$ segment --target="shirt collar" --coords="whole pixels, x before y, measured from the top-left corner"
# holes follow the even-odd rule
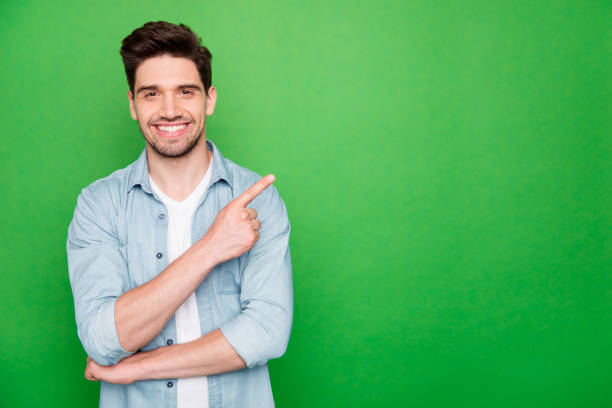
[[[150,184],[148,170],[147,153],[145,148],[135,162],[129,177],[127,187],[127,192],[130,192],[138,184],[144,191],[152,195],[152,189]],[[228,168],[226,160],[212,141],[206,138],[206,145],[209,151],[212,151],[213,155],[210,184],[210,186],[220,180],[224,180],[233,189],[233,182],[232,175]]]

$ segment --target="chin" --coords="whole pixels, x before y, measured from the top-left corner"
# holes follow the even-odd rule
[[[149,143],[152,149],[162,156],[169,158],[176,158],[181,157],[186,155],[193,150],[194,147],[198,144],[199,138],[198,139],[190,141],[186,143],[181,143],[180,146],[172,145],[168,145],[163,143]]]

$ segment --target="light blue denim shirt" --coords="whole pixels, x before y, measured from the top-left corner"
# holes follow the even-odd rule
[[[164,205],[152,190],[149,180],[146,149],[138,159],[129,166],[93,183],[81,191],[68,233],[67,246],[69,273],[73,294],[78,335],[87,354],[101,365],[113,365],[130,354],[119,344],[114,317],[115,302],[123,293],[152,279],[168,266],[167,245],[168,215]],[[249,207],[256,209],[261,222],[260,237],[251,250],[241,256],[216,266],[195,291],[203,335],[218,328],[247,365],[245,369],[208,377],[209,407],[266,407],[274,405],[267,365],[268,360],[283,355],[289,340],[293,311],[292,272],[289,245],[290,226],[285,205],[274,186],[270,186],[252,201]],[[224,206],[261,178],[255,173],[224,158],[213,143],[207,139],[207,146],[213,153],[210,185],[199,203],[193,219],[192,243],[201,238]],[[138,381],[126,386],[101,382],[100,407],[157,407],[176,408],[176,379]],[[171,344],[176,338],[175,322],[173,317],[155,338],[140,351],[146,351]]]

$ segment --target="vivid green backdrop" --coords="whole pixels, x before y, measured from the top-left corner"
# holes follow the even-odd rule
[[[260,173],[275,172],[291,218],[295,292],[295,319],[287,355],[270,363],[274,394],[278,407],[375,406],[446,407],[612,407],[612,259],[611,29],[611,1],[312,1],[308,2],[136,1],[2,2],[0,8],[1,62],[1,242],[0,407],[45,407],[96,406],[99,385],[82,379],[85,356],[77,338],[65,254],[66,232],[80,188],[134,161],[145,144],[128,112],[127,86],[118,52],[121,39],[146,21],[162,19],[187,24],[200,34],[213,53],[213,81],[220,93],[216,111],[207,124],[208,135],[229,158]]]

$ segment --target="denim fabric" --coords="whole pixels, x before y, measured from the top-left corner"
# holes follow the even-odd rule
[[[123,293],[152,279],[168,266],[166,248],[168,218],[165,206],[153,192],[149,183],[146,149],[134,163],[84,188],[79,195],[73,218],[68,230],[67,248],[69,273],[73,293],[78,334],[86,353],[101,365],[113,365],[130,354],[119,344],[114,317],[115,302]],[[274,405],[267,365],[269,359],[280,357],[286,350],[291,329],[293,312],[292,272],[289,245],[290,226],[285,205],[274,186],[270,186],[252,201],[249,207],[256,209],[261,222],[260,237],[252,249],[241,256],[216,266],[196,290],[202,334],[220,328],[227,340],[248,366],[244,369],[208,377],[210,408],[225,407],[266,407]],[[201,238],[224,206],[262,177],[224,158],[212,142],[207,140],[207,148],[213,152],[211,182],[194,215],[192,230],[192,243]],[[176,379],[138,381],[127,386],[101,382],[100,407],[176,407]],[[165,346],[169,340],[176,341],[175,321],[173,317],[155,338],[140,351],[145,351]]]

